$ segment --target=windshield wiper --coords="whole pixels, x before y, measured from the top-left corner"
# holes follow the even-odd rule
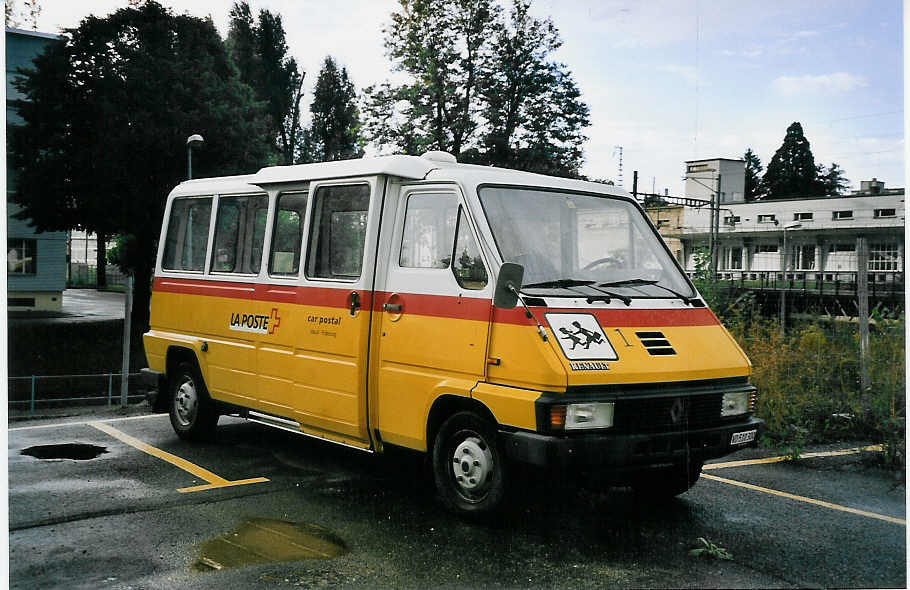
[[[652,285],[665,290],[681,300],[688,305],[692,305],[692,301],[696,298],[690,298],[670,288],[660,284],[658,280],[653,280],[636,278],[625,280],[601,283],[597,285],[598,287],[609,286],[622,286],[645,285]]]
[[[558,279],[553,280],[527,284],[522,285],[522,288],[564,288],[580,286],[590,286],[597,282],[592,280],[570,279]]]
[[[523,285],[522,288],[561,288],[568,289],[586,296],[573,287],[587,287],[602,294],[603,295],[587,296],[586,300],[589,304],[595,301],[601,300],[609,303],[613,297],[620,300],[627,306],[631,304],[631,297],[622,295],[602,289],[595,285],[596,281],[591,280],[573,279],[560,279]]]

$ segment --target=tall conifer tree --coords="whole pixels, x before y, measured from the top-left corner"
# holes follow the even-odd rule
[[[824,188],[818,177],[818,172],[809,142],[806,138],[800,122],[794,122],[788,128],[782,144],[772,158],[762,179],[760,189],[766,199],[778,199],[816,196],[824,193]]]

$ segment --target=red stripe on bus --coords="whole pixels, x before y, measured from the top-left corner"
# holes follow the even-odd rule
[[[542,323],[546,324],[544,314],[549,313],[569,313],[594,315],[601,326],[608,327],[624,327],[643,328],[648,327],[701,326],[717,325],[719,322],[711,310],[706,308],[668,309],[597,309],[591,310],[580,308],[550,308],[534,307],[531,312]],[[498,323],[524,325],[534,325],[532,320],[527,318],[524,309],[520,306],[511,310],[496,309],[492,320]]]
[[[154,291],[336,308],[349,308],[351,291],[356,291],[360,297],[361,308],[383,311],[383,304],[390,302],[391,292],[376,292],[371,301],[370,291],[348,288],[333,288],[186,279],[155,278]],[[720,324],[709,308],[665,309],[613,309],[555,308],[533,307],[534,316],[545,324],[544,313],[589,313],[596,317],[600,325],[607,327],[640,327],[704,326]],[[492,303],[490,299],[407,293],[397,293],[397,298],[391,302],[402,305],[402,313],[434,317],[489,321]],[[520,305],[512,310],[495,309],[492,314],[493,321],[497,323],[534,326],[534,321],[526,317],[524,309]]]

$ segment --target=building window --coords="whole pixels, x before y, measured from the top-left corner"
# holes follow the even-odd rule
[[[755,247],[755,253],[778,253],[778,244],[757,244]]]
[[[811,221],[813,218],[813,212],[798,212],[793,214],[793,221]]]
[[[31,239],[8,238],[8,274],[27,275],[31,275],[36,274],[37,266],[36,261],[37,255],[37,240]]]
[[[799,270],[815,270],[815,245],[801,245],[796,250],[796,263],[795,268]]]
[[[776,220],[776,216],[773,214],[762,214],[757,216],[757,223],[774,223]]]
[[[870,244],[869,251],[868,270],[875,271],[895,271],[899,270],[899,256],[897,244]]]
[[[735,225],[736,223],[740,223],[741,219],[740,216],[735,216],[731,215],[724,218],[724,223],[727,225]]]
[[[853,211],[834,211],[832,215],[832,220],[850,219],[854,218],[853,217]]]
[[[742,247],[731,247],[730,250],[730,260],[729,269],[734,270],[742,270]]]
[[[896,216],[896,210],[893,208],[885,208],[881,209],[874,209],[874,218],[887,218]]]

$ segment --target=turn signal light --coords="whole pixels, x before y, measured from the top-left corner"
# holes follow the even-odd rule
[[[550,409],[550,427],[555,430],[561,430],[565,428],[566,412],[566,405],[553,405]]]

